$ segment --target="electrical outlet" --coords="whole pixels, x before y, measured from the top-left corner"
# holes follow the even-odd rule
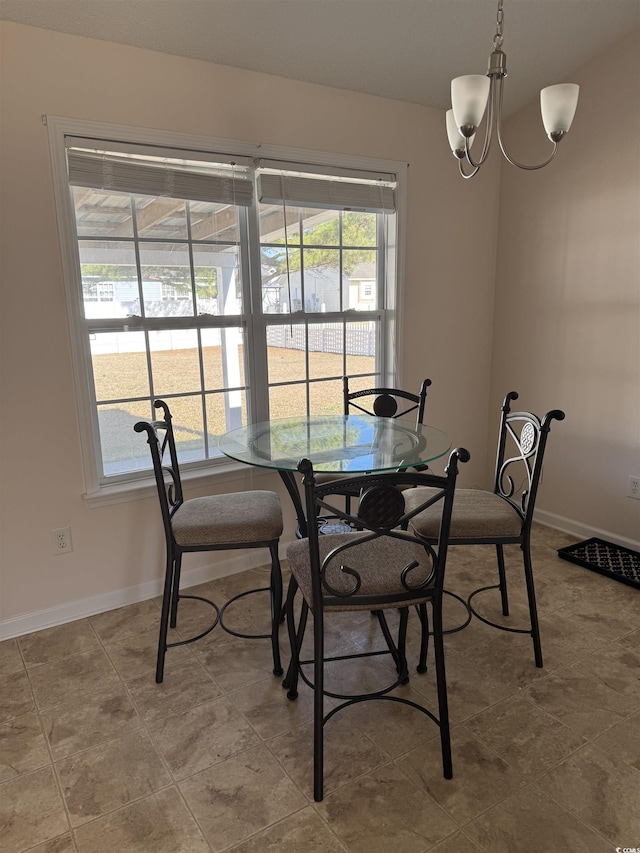
[[[628,481],[628,488],[627,495],[632,498],[636,499],[640,499],[640,476],[629,476]]]
[[[70,527],[62,528],[51,530],[52,552],[55,555],[69,553],[73,550],[72,546],[71,531]]]

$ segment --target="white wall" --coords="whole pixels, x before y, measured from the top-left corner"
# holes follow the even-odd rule
[[[575,122],[552,164],[539,172],[524,173],[506,164],[502,167],[491,405],[496,411],[507,389],[520,390],[522,405],[540,412],[557,407],[566,410],[566,421],[553,424],[539,505],[548,513],[547,520],[585,536],[599,535],[640,548],[640,502],[626,497],[628,475],[640,475],[640,33],[637,29],[570,76],[581,88]],[[508,123],[506,138],[515,156],[525,162],[538,162],[549,145],[542,130],[538,107],[534,103]]]
[[[442,112],[417,106],[4,22],[0,23],[2,98],[0,106],[1,197],[2,377],[0,635],[8,636],[87,612],[90,608],[115,606],[134,594],[150,594],[163,569],[163,547],[156,498],[91,508],[82,500],[83,478],[47,135],[40,116],[47,114],[401,161],[410,163],[399,368],[402,385],[415,388],[426,375],[434,380],[428,403],[428,421],[449,431],[455,444],[467,446],[473,455],[462,476],[462,483],[482,482],[485,475],[498,197],[497,162],[492,162],[474,182],[462,182],[447,146]],[[280,490],[288,515],[288,535],[293,536],[293,520],[280,481],[243,470],[236,480],[222,483],[219,490],[249,488],[253,484]],[[52,557],[49,530],[68,525],[72,527],[73,554]],[[185,568],[207,567],[216,555],[192,555]],[[218,562],[217,571],[226,572],[237,564]]]

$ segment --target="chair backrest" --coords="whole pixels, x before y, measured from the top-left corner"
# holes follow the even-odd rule
[[[162,409],[162,419],[154,421],[139,421],[134,426],[134,430],[139,433],[146,432],[152,458],[154,472],[165,532],[168,538],[172,537],[171,518],[184,501],[171,415],[168,405],[165,401],[158,399],[153,402],[156,409]]]
[[[510,403],[518,399],[518,392],[512,391],[505,396],[502,408],[495,472],[494,491],[512,504],[522,517],[526,526],[531,524],[540,479],[545,448],[552,420],[562,420],[566,417],[563,411],[555,409],[550,411],[541,419],[529,412],[511,412]]]
[[[369,600],[360,592],[366,571],[377,571],[371,554],[379,556],[377,570],[395,568],[390,564],[397,559],[398,577],[394,593],[385,599],[390,602],[424,597],[425,587],[442,591],[455,486],[459,462],[467,462],[470,454],[462,447],[451,452],[444,476],[406,470],[387,473],[368,474],[320,484],[316,483],[312,463],[307,459],[302,459],[297,468],[303,477],[308,522],[312,588],[314,601],[323,605],[348,604],[351,596],[358,595],[358,606],[374,606],[380,599]],[[417,513],[438,505],[442,511],[438,541],[429,543],[411,529],[409,522]],[[355,529],[350,533],[319,534],[318,518],[324,509]],[[358,506],[353,515],[348,509],[337,508],[329,501],[336,496],[347,495],[355,486],[361,490]],[[413,486],[426,486],[423,501],[410,511],[406,511],[403,490]],[[417,551],[421,559],[414,561],[410,555]]]
[[[402,417],[414,411],[416,412],[416,424],[423,424],[427,390],[431,383],[431,379],[424,379],[418,394],[398,389],[382,387],[355,391],[349,391],[349,376],[343,376],[343,398],[345,415],[353,414],[355,410],[380,417]]]

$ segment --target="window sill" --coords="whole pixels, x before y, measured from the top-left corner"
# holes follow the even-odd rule
[[[240,481],[246,484],[248,479],[276,473],[275,471],[251,466],[229,460],[218,465],[214,469],[182,471],[181,478],[184,490],[197,489],[212,485],[218,486],[222,483]],[[99,490],[83,494],[83,498],[90,508],[127,502],[157,496],[157,491],[155,480],[151,477],[129,482],[122,482],[111,485],[102,486]]]

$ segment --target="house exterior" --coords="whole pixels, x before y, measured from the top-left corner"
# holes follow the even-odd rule
[[[324,265],[304,270],[304,311],[309,312],[329,312],[342,310],[339,301],[341,291],[348,293],[349,308],[355,310],[370,310],[375,308],[376,294],[375,265],[362,263],[357,265],[352,274],[342,273],[342,289],[339,282],[340,271],[333,266]],[[263,272],[263,290],[268,294],[265,298],[266,310],[271,313],[285,313],[303,310],[303,295],[302,276],[300,271],[291,271],[288,275],[279,273],[271,276]]]

